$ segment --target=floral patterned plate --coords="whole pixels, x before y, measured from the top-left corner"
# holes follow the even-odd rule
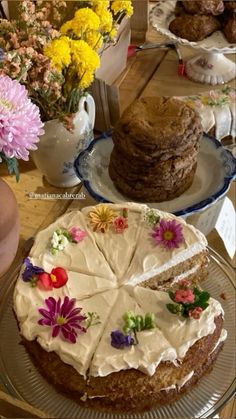
[[[202,211],[214,204],[220,198],[224,196],[228,190],[231,182],[236,176],[236,161],[231,152],[225,149],[216,139],[204,134],[200,142],[200,149],[198,157],[198,165],[193,184],[188,190],[179,197],[172,200],[159,203],[147,203],[150,207],[155,208],[172,213],[176,215],[185,217],[197,212]],[[88,148],[79,154],[74,165],[77,174],[92,197],[99,202],[107,202],[118,203],[127,201],[127,198],[117,191],[108,174],[108,169],[113,143],[110,132],[105,134],[91,142]]]

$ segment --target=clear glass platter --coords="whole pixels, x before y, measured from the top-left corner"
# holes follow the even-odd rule
[[[17,322],[14,316],[12,308],[12,298],[16,275],[10,278],[1,286],[0,293],[0,384],[6,392],[19,399],[25,401],[42,410],[50,416],[56,417],[92,419],[143,419],[166,418],[181,418],[185,417],[198,418],[206,418],[210,417],[222,408],[225,403],[231,398],[235,390],[235,308],[235,273],[225,261],[210,248],[210,258],[209,277],[202,283],[203,288],[209,291],[212,297],[220,300],[225,312],[225,319],[224,326],[228,333],[223,349],[220,353],[212,371],[203,378],[197,386],[175,403],[140,414],[109,414],[83,408],[71,400],[55,391],[53,387],[46,381],[42,377],[32,363],[30,358],[23,345],[20,344],[21,340],[18,330]]]

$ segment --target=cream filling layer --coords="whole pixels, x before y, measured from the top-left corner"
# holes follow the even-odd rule
[[[192,377],[194,375],[194,371],[191,371],[191,372],[181,379],[179,380],[174,384],[168,387],[162,388],[161,391],[166,391],[173,390],[177,389],[177,391],[181,389]]]
[[[211,355],[216,349],[220,344],[220,343],[225,341],[227,337],[227,331],[224,329],[222,329],[220,337],[215,346],[209,355]]]

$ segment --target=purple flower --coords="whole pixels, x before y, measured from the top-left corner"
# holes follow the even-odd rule
[[[81,325],[82,322],[86,320],[86,316],[80,315],[82,308],[74,308],[76,300],[74,299],[70,299],[67,295],[64,299],[63,304],[60,297],[57,301],[52,297],[47,298],[49,299],[45,299],[45,303],[48,309],[41,308],[37,311],[44,317],[38,321],[38,324],[44,326],[52,326],[52,337],[57,337],[60,333],[63,335],[64,339],[69,341],[72,343],[76,343],[77,333],[76,328],[81,332],[86,332],[86,328]]]
[[[28,257],[24,259],[25,269],[23,273],[22,272],[22,277],[23,281],[28,282],[32,280],[32,278],[33,278],[39,274],[44,272],[44,269],[41,268],[37,266],[35,266],[31,263],[29,258]]]
[[[169,221],[162,219],[160,222],[159,226],[154,228],[153,231],[152,236],[154,239],[157,245],[162,245],[166,248],[169,249],[178,248],[181,243],[183,243],[184,239],[182,229],[183,231],[182,225],[177,223],[176,220],[169,220]]]
[[[42,130],[43,125],[41,121],[38,107],[32,103],[28,97],[26,88],[16,80],[12,80],[9,76],[0,76],[0,154],[1,152],[8,158],[14,158],[28,160],[29,158],[29,150],[33,150],[37,149],[36,144],[39,140],[38,136],[44,133]]]
[[[123,349],[134,344],[134,340],[131,335],[128,334],[128,335],[123,334],[121,331],[117,330],[111,332],[111,345],[117,349]]]

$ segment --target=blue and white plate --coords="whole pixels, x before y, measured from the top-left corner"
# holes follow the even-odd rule
[[[231,181],[236,178],[236,160],[230,151],[224,148],[220,142],[214,138],[205,134],[200,141],[200,149],[198,157],[198,164],[197,169],[192,186],[187,191],[177,198],[172,200],[159,203],[147,203],[150,207],[155,208],[172,213],[179,216],[188,216],[191,214],[202,211],[209,207],[225,195],[229,188]],[[107,203],[106,202],[118,203],[130,200],[117,191],[108,173],[108,168],[110,159],[110,155],[113,148],[113,142],[111,136],[111,132],[104,134],[91,142],[88,148],[80,153],[75,161],[75,169],[77,174],[92,197],[99,202]]]

